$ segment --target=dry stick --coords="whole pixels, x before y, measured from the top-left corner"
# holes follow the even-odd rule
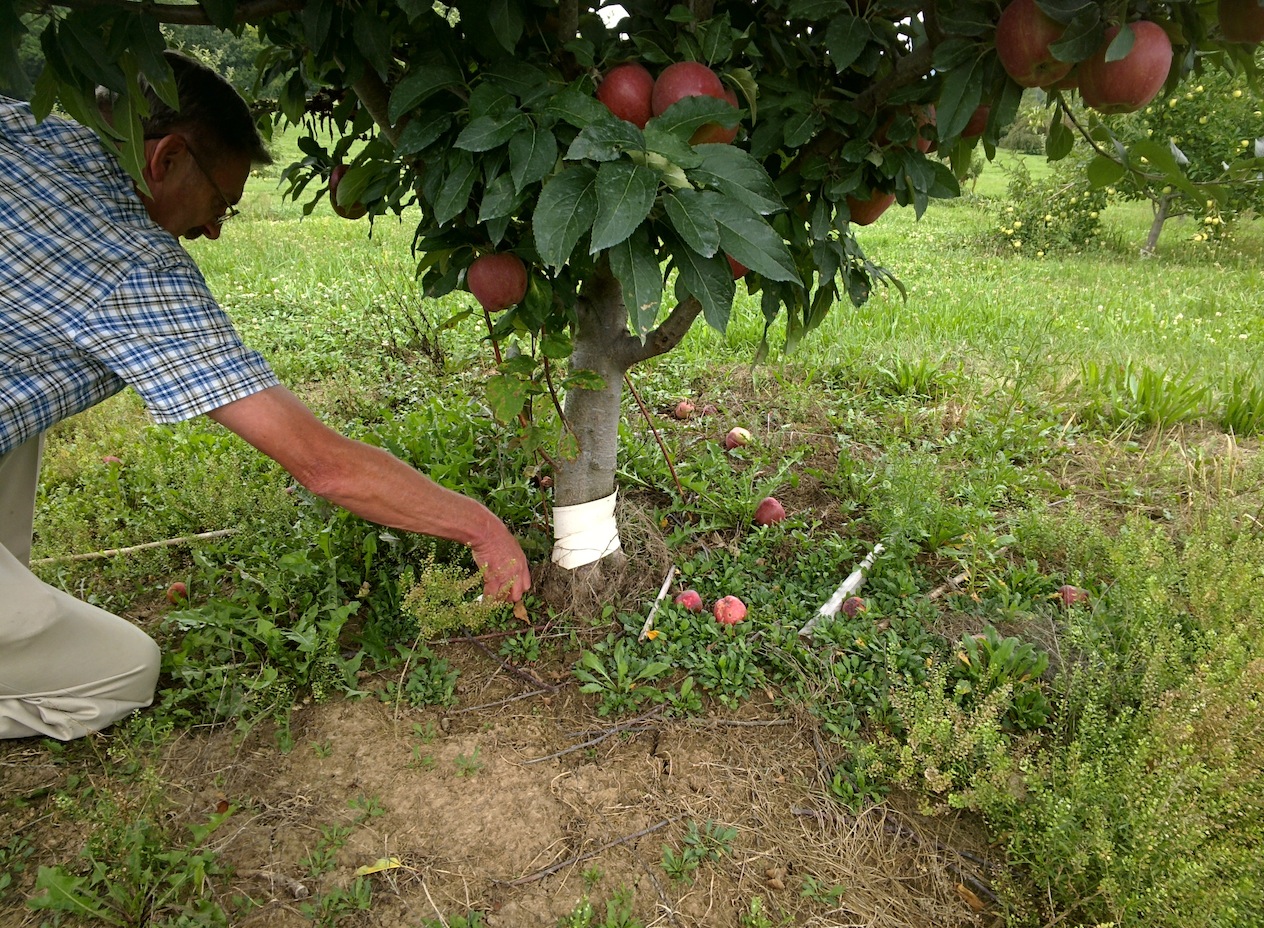
[[[669,468],[677,488],[678,493],[683,501],[684,491],[678,476],[673,462],[653,422],[649,412],[627,372],[624,371],[624,380],[638,405],[642,414],[650,428]]]
[[[223,529],[175,538],[151,542],[115,549],[107,549],[88,553],[40,558],[30,562],[30,566],[100,559],[150,549],[173,546],[191,542],[228,536],[237,533],[240,529]]]
[[[642,724],[662,711],[664,707],[660,705],[648,713],[636,718],[609,728],[595,737],[549,755],[527,760],[523,764],[530,765],[554,759],[597,744],[614,735]]]
[[[549,685],[521,668],[514,665],[493,652],[483,643],[473,636],[467,635],[459,639],[473,644],[481,650],[489,658],[500,663],[502,669],[507,669],[516,676],[543,692],[550,692],[558,689],[560,685]]]
[[[971,571],[967,570],[956,576],[949,579],[939,586],[929,592],[927,598],[933,601],[943,596],[949,592],[958,590],[960,586],[969,580]]]
[[[676,572],[676,568],[673,564],[669,570],[648,616],[638,637],[638,641],[645,641],[652,627],[657,612],[669,589]]]
[[[609,842],[589,852],[575,856],[510,882],[508,886],[519,886],[541,879],[568,867],[592,858],[605,851],[652,833],[680,820],[683,816],[674,816],[639,831]]]
[[[554,691],[553,689],[543,689],[519,694],[490,702],[448,711],[450,715],[464,714],[504,706],[513,702],[519,701],[550,693]]]

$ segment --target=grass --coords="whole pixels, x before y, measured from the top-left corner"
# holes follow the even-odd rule
[[[557,616],[573,645],[570,677],[601,716],[661,710],[674,718],[739,707],[766,691],[811,717],[823,737],[851,752],[825,773],[823,791],[854,812],[908,790],[929,815],[973,814],[1007,859],[994,884],[1007,924],[1252,925],[1262,909],[1259,843],[1264,840],[1259,603],[1264,551],[1258,530],[1264,477],[1253,434],[1264,422],[1258,311],[1264,230],[1247,223],[1228,246],[1200,246],[1174,224],[1151,259],[1138,257],[1149,218],[1132,206],[1110,206],[1104,247],[1072,255],[1019,258],[992,245],[1006,177],[993,165],[965,201],[931,208],[919,223],[899,209],[858,233],[867,253],[901,277],[909,298],[881,288],[863,308],[841,307],[790,356],[748,367],[764,331],[757,301],[745,296],[726,334],[695,326],[678,350],[633,372],[638,391],[654,410],[691,395],[756,433],[753,445],[728,456],[705,437],[721,423],[657,427],[676,466],[674,475],[635,405],[626,406],[619,481],[639,498],[682,578],[709,602],[738,588],[752,612],[732,630],[668,604],[658,615],[653,640],[637,642],[645,616],[637,604],[613,604],[599,615]],[[459,671],[428,651],[425,602],[445,605],[444,634],[462,626],[513,631],[513,622],[462,609],[461,552],[383,532],[292,491],[287,475],[205,421],[154,428],[132,394],[122,394],[53,431],[41,489],[36,557],[65,555],[227,527],[242,531],[199,547],[40,567],[43,577],[116,610],[162,618],[157,603],[174,571],[188,581],[194,608],[167,616],[158,628],[168,657],[160,705],[116,736],[140,760],[102,765],[121,784],[141,770],[145,807],[161,805],[146,747],[194,725],[274,718],[286,748],[288,710],[298,700],[361,695],[370,669],[394,680],[377,694],[392,703],[451,704]],[[494,361],[468,294],[426,301],[412,280],[411,229],[393,220],[345,222],[320,203],[309,217],[276,195],[276,167],[251,180],[243,212],[218,241],[190,247],[248,341],[333,425],[389,448],[451,485],[484,498],[519,531],[533,561],[547,558],[547,499],[531,479],[537,466],[482,409],[480,386]],[[130,821],[117,804],[80,787],[59,800],[100,818],[99,836],[80,851],[97,869],[40,860],[46,907],[78,903],[142,919],[159,897],[192,907],[199,880],[221,875],[207,839],[220,820],[195,822],[191,839],[152,814]],[[880,539],[888,549],[866,583],[867,612],[823,624],[812,647],[796,634],[828,591]],[[734,836],[694,828],[680,849],[664,850],[664,874],[686,883],[700,862],[722,868]],[[311,920],[326,924],[373,904],[364,881],[303,905]],[[506,639],[501,655],[527,663],[561,659],[561,650],[532,633]],[[0,889],[27,870],[35,849],[20,835],[0,845]],[[791,503],[785,523],[756,532],[746,526],[756,501],[773,491]],[[134,859],[149,882],[120,883],[105,859]],[[484,780],[478,749],[456,758],[455,775]],[[1066,582],[1088,590],[1088,604],[1063,607],[1057,591]],[[949,577],[963,577],[963,596],[931,595]],[[837,894],[805,891],[803,905],[836,906]],[[333,824],[319,848],[332,855],[345,835]],[[634,923],[622,896],[606,923]],[[769,924],[756,897],[741,923]],[[593,924],[590,903],[571,922]]]

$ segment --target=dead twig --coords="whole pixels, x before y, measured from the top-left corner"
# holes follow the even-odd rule
[[[949,579],[929,592],[927,598],[932,601],[936,600],[948,593],[957,591],[965,583],[970,579],[970,571],[966,570],[956,576]]]
[[[614,726],[585,741],[549,755],[530,759],[523,763],[527,764],[535,764],[554,759],[597,744],[616,734],[635,728],[662,712],[665,707],[661,705],[643,715]]]
[[[47,557],[31,561],[30,566],[72,562],[100,559],[152,549],[175,546],[201,540],[205,540],[229,536],[237,533],[240,529],[230,528],[157,541],[148,542],[126,547],[78,554]]]
[[[574,856],[528,875],[521,877],[510,882],[508,886],[520,886],[544,878],[570,866],[578,864],[612,848],[622,845],[655,832],[681,819],[684,816],[674,816],[641,830],[606,843],[586,853]]]

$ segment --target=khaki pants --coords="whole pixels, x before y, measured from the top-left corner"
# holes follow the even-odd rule
[[[0,739],[43,735],[66,741],[103,728],[152,702],[160,665],[160,652],[154,641],[128,621],[75,598],[39,580],[25,565],[29,562],[36,485],[42,441],[35,438],[0,457]]]

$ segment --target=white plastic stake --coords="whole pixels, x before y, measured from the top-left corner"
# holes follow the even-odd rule
[[[838,613],[844,601],[849,597],[856,594],[863,585],[866,571],[871,568],[876,559],[886,548],[879,542],[859,565],[843,582],[820,608],[814,617],[797,632],[801,636],[810,637],[818,623],[823,619],[830,618]]]

